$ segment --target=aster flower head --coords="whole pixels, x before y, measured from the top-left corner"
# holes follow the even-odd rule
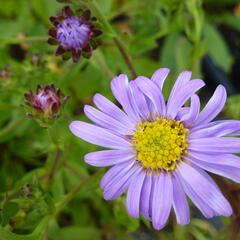
[[[50,20],[55,27],[50,28],[49,31],[50,38],[48,39],[48,43],[55,44],[59,45],[56,51],[56,55],[62,55],[64,59],[70,57],[72,53],[72,58],[74,62],[78,61],[81,55],[87,57],[91,56],[92,51],[97,47],[98,43],[95,38],[99,36],[102,32],[98,29],[96,27],[94,22],[96,18],[91,18],[91,14],[89,10],[84,11],[81,16],[74,15],[73,11],[71,10],[69,6],[63,8],[61,13],[55,17],[50,17]]]
[[[77,121],[71,122],[70,129],[73,134],[91,143],[110,149],[89,153],[85,156],[85,160],[88,164],[99,167],[114,166],[102,177],[101,186],[105,200],[113,200],[127,191],[126,205],[130,215],[137,218],[141,215],[152,222],[154,228],[158,230],[165,226],[172,208],[175,213],[177,222],[182,225],[188,224],[190,219],[190,211],[186,196],[188,196],[207,219],[219,215],[228,216],[232,215],[232,208],[215,183],[206,171],[221,175],[240,183],[240,158],[235,154],[240,152],[240,138],[234,137],[240,135],[240,121],[229,120],[219,121],[213,121],[223,108],[226,100],[226,91],[222,84],[218,86],[211,98],[204,108],[200,111],[200,101],[196,92],[206,84],[200,79],[191,80],[191,72],[185,71],[179,75],[172,89],[167,102],[165,102],[162,92],[164,82],[169,73],[169,69],[161,68],[155,72],[151,78],[140,76],[129,82],[127,76],[122,74],[112,80],[111,89],[114,96],[121,105],[122,110],[102,95],[96,94],[93,99],[97,109],[91,106],[84,106],[85,114],[94,124]],[[189,99],[191,106],[184,106]]]
[[[69,97],[65,97],[61,91],[61,90],[56,88],[52,83],[51,85],[47,85],[43,87],[39,85],[37,88],[36,93],[34,93],[30,91],[24,95],[26,107],[29,115],[33,116],[42,121],[47,122],[51,119],[58,117],[61,109],[66,103]]]

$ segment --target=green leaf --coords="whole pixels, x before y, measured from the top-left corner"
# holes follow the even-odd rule
[[[1,129],[0,132],[0,142],[3,142],[10,139],[13,135],[14,136],[19,129],[18,130],[18,126],[24,122],[24,120],[27,121],[23,118],[19,118],[21,119],[17,119],[10,122],[4,127],[6,128]]]
[[[232,28],[237,29],[235,30],[240,31],[240,15],[234,14],[233,15],[231,11],[230,13],[221,14],[220,16],[215,16],[215,17],[218,22],[218,23],[222,24],[227,25]]]
[[[41,240],[41,238],[39,234],[37,235],[21,235],[15,234],[6,230],[2,229],[0,229],[0,239],[3,240]]]
[[[216,28],[209,24],[205,24],[203,29],[204,31],[204,38],[207,44],[208,51],[209,55],[213,58],[214,62],[215,62],[227,72],[230,70],[232,63],[232,57],[228,48],[223,38]]]
[[[136,232],[139,227],[140,223],[139,219],[137,219],[130,217],[126,210],[125,205],[125,201],[127,200],[123,197],[119,199],[118,198],[117,202],[114,207],[114,216],[115,214],[117,224],[120,225],[124,226],[128,231],[129,232]]]
[[[191,232],[193,236],[194,236],[196,240],[206,240],[207,238],[206,237],[200,230],[196,229],[192,229]]]
[[[29,2],[31,6],[32,9],[37,16],[44,24],[49,25],[49,21],[48,18],[52,12],[57,10],[59,5],[55,1],[51,1],[45,0],[38,1],[34,0],[36,1],[31,1]]]
[[[166,37],[161,53],[160,58],[161,67],[162,66],[167,67],[171,69],[172,75],[171,73],[168,77],[168,81],[165,82],[163,91],[166,98],[169,94],[176,79],[178,74],[182,71],[187,70],[194,70],[192,69],[188,69],[189,65],[189,61],[192,56],[191,56],[193,48],[193,47],[189,41],[179,33],[178,32],[174,32],[170,34]],[[198,67],[200,65],[196,65],[194,69]],[[199,64],[199,62],[196,63]]]
[[[99,231],[95,228],[91,227],[81,227],[76,226],[72,227],[66,227],[60,230],[60,236],[59,240],[79,240],[80,238],[83,240],[92,240],[92,239],[96,240],[101,239],[101,235]]]
[[[48,227],[48,235],[49,239],[55,240],[59,240],[60,236],[60,227],[59,227],[56,219],[54,218],[49,222]]]
[[[224,109],[226,115],[230,117],[231,118],[236,119],[240,119],[240,110],[239,105],[240,99],[240,95],[233,95],[228,98],[227,103]]]
[[[10,218],[16,215],[19,209],[19,207],[17,203],[13,202],[9,202],[7,203],[3,206],[2,213],[2,224],[3,226],[7,224],[9,222]]]
[[[195,226],[201,230],[203,232],[209,233],[211,236],[215,236],[217,235],[217,231],[216,230],[211,224],[204,221],[200,219],[192,219],[191,224],[191,225]]]
[[[0,229],[0,239],[3,240],[42,240],[42,235],[46,226],[48,223],[51,217],[47,216],[42,219],[42,220],[33,232],[33,233],[25,235],[16,234],[11,232],[8,230],[1,228]]]
[[[143,58],[137,58],[134,62],[134,64],[136,68],[138,74],[141,75],[147,76],[151,77],[151,76],[155,70],[159,68],[159,64],[154,61],[153,61],[148,58],[141,57]]]

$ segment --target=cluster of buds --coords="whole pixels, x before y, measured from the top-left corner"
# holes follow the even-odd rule
[[[24,95],[25,97],[25,106],[27,107],[28,115],[35,117],[36,119],[46,123],[47,122],[51,119],[58,117],[61,109],[66,103],[68,99],[68,97],[64,96],[64,95],[59,88],[58,90],[53,84],[51,85],[47,85],[43,87],[42,86],[38,86],[35,94],[31,91],[30,91]]]
[[[69,6],[65,6],[57,16],[50,17],[50,20],[53,25],[48,32],[50,37],[48,40],[48,44],[58,45],[56,52],[56,55],[61,55],[65,59],[72,57],[73,62],[77,62],[81,56],[90,57],[93,51],[99,44],[97,37],[103,33],[96,26],[96,18],[92,17],[90,11],[88,10],[83,11],[79,16],[73,12]],[[25,94],[25,104],[24,106],[27,110],[28,115],[33,117],[42,124],[47,124],[50,120],[59,116],[61,108],[66,104],[68,97],[65,97],[62,92],[53,85],[47,85],[43,87],[38,85],[36,92],[30,91]],[[37,55],[34,55],[31,61],[33,65],[37,64],[39,59]]]
[[[93,50],[98,46],[98,42],[95,38],[103,33],[98,29],[96,27],[94,23],[96,19],[91,17],[91,14],[89,10],[85,10],[80,16],[76,16],[70,8],[67,6],[63,8],[61,13],[56,16],[49,17],[54,27],[50,28],[49,31],[50,38],[48,40],[48,44],[59,45],[56,51],[56,55],[62,55],[63,59],[67,59],[72,56],[73,61],[76,62],[78,61],[81,55],[85,57],[90,57]]]

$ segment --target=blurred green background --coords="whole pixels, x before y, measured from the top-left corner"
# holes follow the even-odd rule
[[[240,187],[232,182],[214,177],[233,206],[234,214],[231,218],[216,218],[209,220],[204,219],[195,207],[191,207],[191,222],[188,226],[182,227],[176,224],[175,217],[172,215],[167,226],[159,232],[153,230],[150,223],[142,218],[140,220],[129,217],[125,208],[125,196],[111,203],[103,200],[99,184],[103,172],[84,163],[83,155],[98,148],[71,135],[67,126],[72,120],[85,119],[83,112],[83,104],[92,104],[92,96],[98,92],[113,100],[109,86],[111,78],[120,73],[127,73],[130,80],[133,76],[112,38],[117,38],[122,44],[138,75],[150,76],[159,67],[170,67],[171,73],[164,88],[164,93],[166,97],[180,71],[188,69],[193,71],[193,78],[202,78],[208,83],[201,95],[204,104],[217,85],[221,83],[227,88],[229,96],[227,104],[221,117],[226,118],[240,119],[240,2],[233,0],[103,0],[91,1],[69,0],[0,0],[0,225],[0,240],[76,240],[163,239],[170,240],[240,239]],[[47,32],[50,26],[49,17],[60,11],[67,4],[76,10],[80,7],[88,7],[97,18],[103,32],[100,45],[89,60],[83,58],[74,65],[71,60],[65,62],[55,55],[55,47],[47,44]],[[51,84],[51,82],[71,98],[60,116],[49,129],[42,128],[34,119],[27,117],[23,107],[24,99],[23,95],[31,89],[35,91],[37,85]],[[64,196],[77,186],[77,190],[68,198]],[[96,12],[96,5],[100,8]]]

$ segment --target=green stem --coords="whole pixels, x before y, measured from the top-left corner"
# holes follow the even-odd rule
[[[41,221],[37,227],[35,229],[32,234],[34,235],[35,234],[42,234],[44,229],[46,228],[49,222],[52,218],[54,216],[48,215],[46,215]]]
[[[21,124],[25,119],[26,118],[19,118],[21,119],[14,120],[9,123],[4,129],[0,131],[0,138],[3,138],[4,137],[10,132]]]
[[[84,178],[82,174],[77,171],[76,168],[75,168],[69,164],[71,164],[71,162],[64,162],[63,164],[64,168],[68,170],[70,172],[75,176],[81,180],[83,180],[83,178]]]
[[[64,208],[68,203],[72,201],[78,192],[79,192],[87,186],[91,184],[93,182],[102,174],[102,170],[99,170],[99,171],[90,176],[82,181],[78,186],[74,188],[60,201],[55,205],[56,209],[56,215],[58,214],[60,210]]]
[[[112,37],[116,37],[117,35],[113,28],[112,27],[109,23],[108,21],[102,13],[100,8],[98,4],[95,0],[89,0],[87,4],[88,6],[93,12],[96,18],[100,21],[103,26],[108,32]]]
[[[56,141],[54,140],[53,133],[51,131],[52,126],[48,126],[46,129],[49,137],[50,142],[52,143],[54,147],[55,156],[52,160],[52,157],[50,157],[50,164],[51,164],[49,172],[47,175],[47,183],[46,188],[48,189],[50,187],[55,175],[57,171],[60,167],[61,165],[61,161],[63,152]]]
[[[137,74],[132,62],[130,55],[129,55],[125,46],[121,40],[118,36],[116,32],[109,23],[108,21],[102,13],[100,8],[98,4],[95,0],[89,0],[87,4],[89,8],[93,11],[94,14],[102,24],[103,26],[109,34],[112,37],[115,44],[122,56],[134,79],[135,78],[137,77]]]
[[[48,176],[48,186],[50,185],[58,168],[60,160],[62,155],[62,151],[58,149],[56,151],[56,155],[52,164],[52,166]]]
[[[120,38],[114,37],[113,39],[115,44],[119,50],[122,55],[123,58],[126,63],[126,64],[128,67],[134,79],[135,78],[137,77],[137,73],[134,67],[131,59],[127,52],[125,47],[123,43],[118,39]]]
[[[106,62],[101,59],[101,55],[100,57],[97,51],[95,54],[96,60],[96,62],[99,66],[105,73],[108,77],[112,79],[114,76],[114,74],[111,70],[106,63]]]

